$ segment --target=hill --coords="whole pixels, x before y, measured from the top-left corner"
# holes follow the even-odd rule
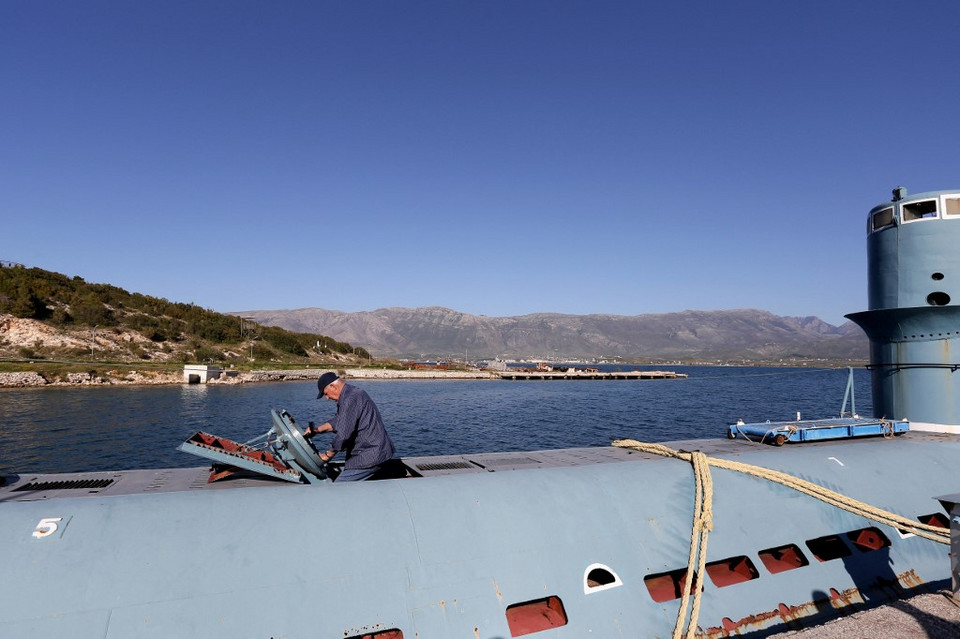
[[[781,317],[763,310],[684,311],[676,313],[628,316],[539,313],[514,317],[491,317],[468,314],[441,307],[380,309],[368,312],[348,313],[315,308],[222,314],[192,304],[178,303],[40,269],[0,263],[0,359],[145,362],[173,364],[207,362],[238,366],[269,363],[305,365],[344,364],[377,356],[417,359],[491,359],[495,357],[555,360],[618,359],[639,362],[793,363],[810,361],[861,362],[868,358],[868,340],[852,322],[836,327],[813,317]]]
[[[176,364],[212,362],[237,365],[254,363],[315,364],[340,364],[371,357],[367,352],[323,334],[294,332],[202,308],[194,304],[177,303],[104,284],[91,284],[78,277],[70,277],[41,269],[0,263],[0,358],[9,359],[172,363]]]
[[[620,358],[637,361],[662,361],[759,362],[820,360],[861,362],[868,360],[868,339],[851,321],[837,328],[815,317],[783,317],[761,310],[684,311],[675,313],[628,316],[610,315],[576,315],[541,313],[512,317],[489,317],[468,314],[441,307],[418,308],[386,308],[368,312],[349,313],[318,308],[241,312],[262,324],[297,331],[324,332],[361,345],[375,355],[402,358],[425,358],[486,359],[497,357],[555,360]]]

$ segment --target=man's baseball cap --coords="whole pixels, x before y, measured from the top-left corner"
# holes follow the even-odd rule
[[[335,373],[331,372],[327,372],[319,377],[318,382],[318,389],[319,391],[317,399],[321,399],[324,395],[324,390],[326,386],[338,379],[338,377]]]

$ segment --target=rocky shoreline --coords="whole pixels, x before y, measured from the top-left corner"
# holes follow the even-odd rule
[[[333,370],[348,379],[444,379],[448,380],[495,379],[496,375],[483,371],[402,370],[365,368],[337,369],[316,369],[246,371],[227,371],[217,379],[208,380],[206,384],[238,384],[264,382],[314,380],[328,370]],[[100,374],[85,372],[67,373],[64,379],[51,380],[36,372],[0,372],[0,388],[19,388],[142,385],[186,385],[182,372],[166,371],[130,371],[108,370]]]

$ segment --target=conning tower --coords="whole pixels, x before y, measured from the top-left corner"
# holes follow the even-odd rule
[[[868,311],[846,315],[864,330],[869,338],[874,412],[876,416],[894,419],[910,419],[911,429],[960,433],[960,270],[960,190],[930,192],[909,196],[905,188],[897,187],[890,202],[876,206],[869,213],[867,224],[868,288]]]

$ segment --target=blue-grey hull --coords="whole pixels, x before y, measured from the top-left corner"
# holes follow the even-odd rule
[[[461,637],[512,637],[505,611],[517,604],[555,596],[563,604],[565,623],[533,637],[637,637],[670,636],[681,600],[654,590],[652,576],[685,568],[689,551],[695,484],[688,463],[617,450],[623,460],[572,466],[404,479],[337,486],[270,483],[240,488],[179,490],[149,494],[25,497],[8,487],[1,495],[0,551],[9,579],[0,580],[0,637],[22,637],[49,634],[76,637],[354,637],[394,629],[418,639]],[[746,556],[758,572],[755,578],[721,587],[705,578],[699,625],[709,635],[771,631],[821,620],[849,604],[848,611],[918,588],[949,585],[948,547],[885,527],[886,546],[863,551],[844,535],[874,525],[868,519],[828,506],[788,488],[731,471],[713,469],[713,527],[707,550],[708,562]],[[678,441],[675,446],[784,471],[913,519],[940,510],[934,496],[956,491],[960,438],[909,433],[901,437],[773,448],[742,442]],[[760,551],[794,544],[807,559],[807,565],[775,574],[766,569]],[[845,541],[849,555],[819,561],[807,542],[834,535]],[[601,565],[619,582],[598,588],[587,581],[588,568]],[[56,532],[41,538],[32,535],[41,520],[60,519]]]

